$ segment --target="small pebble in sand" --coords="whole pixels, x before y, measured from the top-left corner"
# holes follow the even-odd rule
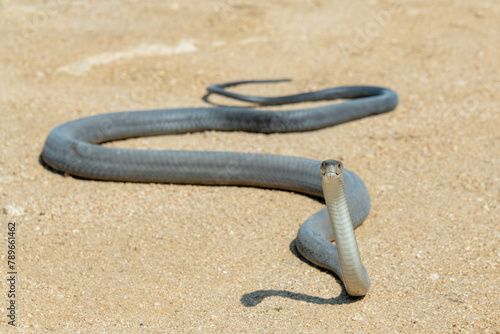
[[[439,279],[439,275],[438,273],[434,273],[429,276],[431,280],[435,280]]]
[[[20,206],[16,206],[9,204],[10,205],[6,205],[2,208],[2,212],[7,215],[14,216],[20,216],[24,215],[24,208]]]

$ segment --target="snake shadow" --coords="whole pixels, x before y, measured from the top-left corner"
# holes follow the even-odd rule
[[[46,170],[53,173],[63,176],[65,176],[68,174],[64,172],[56,169],[55,169],[47,164],[44,160],[42,154],[40,153],[38,157],[38,161],[41,166]]]
[[[330,298],[326,298],[308,295],[306,294],[293,292],[285,290],[259,290],[245,294],[240,298],[240,302],[246,307],[254,307],[261,303],[265,299],[271,297],[278,297],[307,302],[307,303],[323,305],[338,305],[354,303],[364,298],[365,297],[353,297],[348,294],[341,280],[333,273],[310,262],[299,253],[296,246],[296,240],[294,239],[289,246],[290,251],[301,261],[310,265],[320,271],[329,274],[342,288],[342,292],[338,296]]]
[[[202,96],[201,100],[210,105],[217,107],[224,107],[231,108],[236,106],[232,105],[217,103],[211,100],[210,97],[216,94],[209,92]],[[238,108],[242,108],[253,109],[260,106],[260,104],[258,103],[245,102],[249,105],[243,106],[238,106]]]

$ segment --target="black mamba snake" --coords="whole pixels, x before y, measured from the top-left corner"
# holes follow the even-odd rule
[[[303,256],[313,263],[333,271],[342,279],[348,293],[353,296],[361,296],[367,293],[370,285],[368,277],[361,262],[353,230],[363,222],[370,210],[370,198],[364,183],[355,173],[343,168],[341,162],[330,160],[324,162],[303,158],[277,155],[224,152],[166,150],[141,150],[104,147],[100,143],[135,137],[177,134],[210,130],[267,133],[310,131],[393,110],[398,104],[397,94],[390,89],[368,86],[356,86],[332,88],[307,93],[277,97],[256,97],[229,92],[224,88],[242,84],[285,81],[281,80],[243,81],[212,85],[207,88],[209,92],[244,101],[267,105],[272,105],[324,100],[349,99],[343,102],[310,108],[280,111],[270,111],[251,108],[222,106],[155,110],[111,113],[74,120],[58,126],[51,131],[43,148],[42,159],[51,167],[75,176],[90,179],[132,182],[153,182],[191,184],[251,186],[287,190],[324,198],[327,206],[306,220],[299,230],[296,241],[297,248]],[[337,249],[331,242],[336,237]]]

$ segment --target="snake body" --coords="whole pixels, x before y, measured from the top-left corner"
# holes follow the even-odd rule
[[[75,176],[90,179],[135,182],[153,182],[190,184],[251,186],[292,191],[318,197],[326,197],[326,203],[331,202],[323,191],[323,177],[320,170],[321,161],[297,157],[275,155],[225,152],[168,150],[141,150],[104,147],[100,143],[135,137],[177,134],[210,130],[268,133],[281,133],[314,130],[389,111],[397,106],[398,98],[395,92],[386,88],[367,86],[338,87],[307,93],[277,97],[263,97],[243,95],[227,91],[226,87],[242,84],[281,81],[240,81],[208,86],[207,91],[236,99],[266,105],[283,104],[310,101],[345,99],[349,100],[317,107],[282,111],[272,111],[241,107],[229,107],[225,106],[153,110],[111,113],[84,118],[61,124],[51,131],[45,143],[41,156],[44,162],[53,168]],[[337,250],[331,241],[335,238],[327,209],[324,208],[306,220],[299,230],[296,241],[297,248],[302,255],[313,263],[333,271],[343,279],[348,293],[354,296],[366,294],[367,289],[350,288],[344,276],[345,267],[339,259]],[[370,210],[370,198],[364,183],[355,173],[344,168],[342,176],[350,223],[355,228],[363,222]],[[353,246],[350,240],[347,247]]]

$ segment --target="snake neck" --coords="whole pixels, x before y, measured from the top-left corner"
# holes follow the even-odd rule
[[[347,201],[343,176],[337,177],[323,177],[323,190],[326,204],[332,226],[335,242],[337,249],[341,271],[341,278],[349,295],[356,296],[363,296],[368,292],[370,285],[369,279],[361,260],[354,232],[353,226]]]

